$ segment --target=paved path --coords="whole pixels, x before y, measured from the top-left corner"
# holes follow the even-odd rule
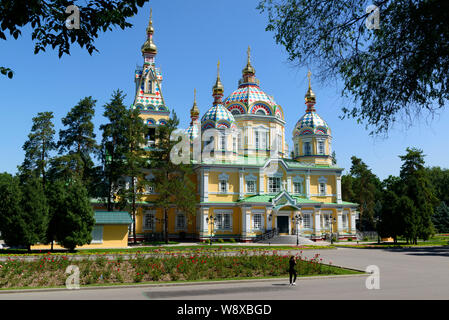
[[[434,248],[390,249],[360,249],[340,248],[336,250],[304,251],[302,255],[310,257],[319,252],[325,262],[331,261],[335,265],[345,266],[364,270],[368,265],[377,265],[380,270],[380,290],[368,290],[365,285],[366,276],[311,279],[304,278],[298,281],[296,287],[286,286],[286,280],[278,280],[247,282],[230,282],[218,284],[211,284],[172,286],[142,287],[84,290],[71,290],[25,293],[0,293],[0,299],[117,299],[121,300],[130,299],[134,300],[141,299],[212,300],[216,299],[225,300],[247,299],[252,300],[262,300],[345,299],[449,299],[449,247]]]

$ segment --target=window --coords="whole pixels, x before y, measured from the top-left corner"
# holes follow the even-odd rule
[[[346,229],[348,226],[348,215],[345,213],[343,213],[342,216],[342,228]]]
[[[216,213],[215,218],[215,228],[219,230],[227,230],[232,229],[232,214],[230,213],[218,212],[220,213]]]
[[[302,192],[302,183],[300,182],[294,182],[293,187],[294,185],[294,193],[297,194],[301,194]]]
[[[185,229],[186,225],[186,218],[184,214],[178,214],[176,217],[176,228],[177,230],[181,230]]]
[[[260,147],[259,133],[257,130],[255,133],[255,143],[256,149],[257,151]]]
[[[263,217],[262,214],[254,214],[253,217],[253,229],[257,230],[261,230],[263,228],[262,217]]]
[[[283,135],[279,134],[277,136],[277,149],[279,150],[276,150],[280,153],[282,153],[283,152],[282,147],[282,136]]]
[[[295,156],[299,156],[299,148],[298,144],[295,144]]]
[[[146,213],[144,216],[143,226],[143,230],[149,230],[153,231],[155,226],[155,214],[153,213]]]
[[[325,153],[325,146],[324,141],[319,141],[318,144],[318,154],[320,155],[324,155]]]
[[[270,177],[268,181],[269,183],[268,187],[269,193],[276,193],[280,191],[281,182],[280,180],[282,179],[274,177]]]
[[[256,185],[255,181],[247,181],[247,193],[256,193]]]
[[[219,143],[220,141],[219,148],[221,150],[226,150],[226,135],[222,134],[221,133],[220,138]]]
[[[92,239],[91,243],[93,244],[97,243],[103,243],[103,226],[99,225],[95,225],[93,228],[92,233]]]
[[[156,129],[154,128],[148,128],[147,132],[145,136],[145,137],[147,144],[148,147],[151,147],[155,145],[155,139]]]
[[[227,191],[227,181],[225,180],[220,180],[219,183],[219,192],[224,193],[228,192]]]
[[[235,137],[233,137],[233,152],[236,153],[237,153],[237,138]]]
[[[322,196],[326,195],[326,184],[324,183],[319,183],[319,194]]]
[[[306,229],[311,229],[312,227],[311,214],[309,213],[304,213],[303,216],[303,228]]]
[[[312,154],[311,149],[311,143],[309,142],[304,142],[304,155],[310,155]]]
[[[264,131],[255,131],[255,144],[256,150],[260,150],[258,149],[265,150],[267,147],[268,133]]]

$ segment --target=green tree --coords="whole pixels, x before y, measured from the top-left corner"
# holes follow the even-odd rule
[[[179,120],[174,112],[166,124],[157,127],[155,139],[156,141],[155,148],[149,152],[149,168],[152,172],[154,176],[152,183],[158,195],[154,206],[163,210],[164,234],[165,242],[168,243],[168,215],[170,208],[174,207],[186,213],[187,218],[195,214],[196,199],[195,195],[196,192],[194,184],[190,178],[193,173],[192,168],[190,164],[176,164],[170,160],[170,154],[174,147],[180,141],[172,139],[172,135],[176,131],[179,124]]]
[[[130,187],[120,189],[118,194],[120,198],[123,207],[131,207],[131,212],[133,220],[133,239],[135,244],[137,242],[136,235],[136,215],[137,207],[136,202],[142,198],[143,194],[142,192],[145,187],[145,174],[143,170],[145,168],[147,161],[145,156],[146,152],[144,148],[146,140],[145,139],[145,134],[147,130],[147,127],[140,116],[140,112],[137,108],[128,110],[124,119],[125,123],[125,130],[124,134],[127,147],[124,154],[124,160],[126,164],[124,173],[128,178],[130,182]]]
[[[36,177],[31,176],[25,180],[21,178],[21,182],[18,178],[5,173],[0,176],[0,230],[2,233],[2,237],[9,246],[25,246],[30,251],[32,245],[37,243],[46,241],[46,234],[48,222],[48,208],[42,184]]]
[[[76,159],[77,161],[76,173],[85,182],[86,170],[93,165],[92,164],[91,154],[97,150],[97,146],[95,138],[94,127],[92,120],[95,114],[95,107],[96,101],[91,97],[86,97],[70,110],[66,117],[62,118],[62,123],[67,129],[59,131],[59,140],[58,145],[60,154],[67,154]]]
[[[105,105],[104,117],[108,118],[108,123],[101,125],[100,129],[102,132],[102,139],[100,149],[100,156],[103,166],[102,179],[102,188],[103,192],[102,197],[105,201],[109,212],[113,211],[115,206],[115,196],[123,186],[118,181],[126,175],[126,154],[129,148],[127,136],[128,135],[126,118],[129,112],[124,104],[125,96],[121,90],[116,90],[113,94],[110,102]]]
[[[53,122],[52,124],[53,112],[42,112],[37,114],[37,116],[33,118],[33,124],[31,132],[28,136],[28,140],[24,143],[23,148],[25,152],[25,158],[22,165],[19,168],[22,177],[25,179],[30,175],[37,177],[42,179],[42,183],[45,189],[47,178],[46,174],[48,167],[51,150],[52,151],[56,148],[56,144],[54,141],[54,136],[55,132]]]
[[[380,195],[381,184],[378,178],[360,158],[354,156],[351,158],[352,162],[350,173],[352,179],[346,178],[344,180],[345,185],[344,189],[348,196],[353,196],[347,200],[359,204],[360,220],[360,230],[374,230],[375,226],[374,221],[376,202]]]
[[[407,155],[399,156],[403,162],[400,173],[401,182],[404,196],[408,197],[413,205],[413,209],[408,201],[404,201],[404,206],[406,224],[405,237],[416,244],[419,237],[426,240],[434,233],[434,229],[432,221],[432,216],[434,212],[434,207],[437,203],[437,199],[431,186],[427,171],[424,166],[424,158],[423,151],[415,148],[406,148]]]
[[[78,246],[89,244],[92,239],[92,232],[95,222],[93,209],[90,203],[87,190],[83,184],[75,179],[69,182],[63,181],[55,181],[52,185],[49,191],[49,201],[51,204],[52,221],[51,226],[53,229],[54,237],[59,244],[72,251]]]
[[[441,202],[439,206],[437,206],[435,210],[435,214],[432,217],[432,221],[434,225],[437,232],[442,233],[449,233],[449,208],[446,204],[445,202]]]
[[[35,43],[34,52],[36,54],[50,46],[53,49],[58,48],[58,54],[60,58],[65,54],[70,54],[71,45],[75,43],[84,48],[91,54],[97,50],[93,42],[98,37],[100,32],[112,31],[116,27],[123,29],[133,26],[128,20],[137,14],[139,8],[145,4],[148,0],[118,0],[100,1],[96,0],[82,1],[54,0],[22,0],[18,1],[0,0],[0,40],[7,40],[8,34],[16,40],[20,36],[24,27],[32,27],[32,39]],[[66,22],[71,13],[66,13],[67,8],[71,5],[75,5],[79,8],[80,22],[79,29],[68,29]],[[0,73],[12,78],[14,73],[10,68],[0,67]]]
[[[273,31],[277,43],[285,47],[290,59],[300,66],[316,66],[323,78],[335,77],[343,81],[342,95],[354,97],[354,108],[343,108],[343,114],[364,122],[373,128],[372,133],[386,132],[399,117],[404,116],[401,120],[410,119],[424,111],[432,113],[439,108],[443,108],[449,97],[449,87],[445,84],[449,83],[449,51],[447,45],[449,41],[449,2],[442,0],[415,0],[411,1],[395,0],[374,1],[380,12],[380,23],[378,29],[368,29],[365,24],[367,17],[372,13],[365,10],[370,3],[364,0],[335,0],[331,1],[313,0],[261,0],[259,6],[260,12],[267,12],[269,21],[266,31]]]

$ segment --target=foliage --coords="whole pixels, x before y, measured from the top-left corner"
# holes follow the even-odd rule
[[[194,215],[196,201],[194,184],[191,179],[192,173],[192,169],[190,165],[180,164],[176,164],[170,160],[170,154],[174,147],[179,141],[172,140],[172,134],[176,131],[179,124],[179,120],[174,112],[167,121],[166,125],[159,126],[156,131],[156,145],[149,153],[149,168],[155,177],[152,183],[158,195],[155,201],[155,206],[162,209],[164,214],[164,235],[166,243],[168,243],[168,212],[173,205],[179,210],[189,215]]]
[[[32,119],[33,123],[31,132],[28,136],[28,140],[24,143],[23,148],[25,152],[25,158],[22,165],[19,168],[21,175],[24,179],[31,175],[42,179],[44,187],[47,179],[46,174],[48,167],[50,152],[56,148],[56,144],[54,141],[54,136],[55,132],[53,122],[52,124],[53,112],[40,112]]]
[[[41,242],[45,243],[48,219],[48,207],[46,201],[42,184],[36,177],[31,176],[21,181],[19,179],[8,174],[2,174],[0,177],[0,230],[2,233],[2,237],[9,246],[23,246],[30,250],[31,245]]]
[[[387,132],[402,114],[410,119],[426,110],[433,114],[437,108],[443,108],[449,96],[449,51],[447,45],[449,41],[449,2],[443,0],[427,1],[384,0],[373,3],[380,9],[380,24],[378,29],[368,29],[365,24],[367,16],[371,13],[365,10],[370,3],[364,0],[336,0],[332,1],[310,0],[261,0],[258,8],[263,12],[267,12],[269,21],[266,30],[274,32],[276,42],[285,47],[290,59],[300,66],[317,66],[323,79],[332,77],[340,79],[345,83],[341,95],[354,97],[354,108],[342,107],[344,116],[352,117],[373,127],[372,133]]]
[[[123,184],[118,183],[120,178],[125,175],[126,167],[125,157],[128,148],[126,136],[127,132],[125,119],[127,115],[128,111],[124,103],[125,96],[121,90],[116,90],[111,97],[111,101],[104,106],[105,110],[104,117],[108,119],[108,123],[101,125],[100,129],[102,132],[102,140],[100,150],[100,157],[103,165],[102,180],[102,188],[103,194],[101,195],[106,201],[108,211],[113,211],[114,207],[115,198],[114,194],[118,193],[120,189],[124,187]]]
[[[264,251],[257,255],[242,253],[232,256],[201,254],[181,255],[166,254],[160,257],[145,257],[137,255],[126,260],[113,259],[109,260],[103,259],[86,259],[75,262],[80,269],[80,285],[97,284],[114,284],[140,282],[214,280],[234,278],[287,277],[289,255],[281,255],[274,251]],[[34,261],[11,259],[0,263],[0,288],[23,287],[64,286],[66,277],[65,270],[69,264],[73,263],[66,256],[56,257],[49,255],[45,255]],[[323,264],[323,259],[317,254],[309,259],[297,254],[297,268],[298,276],[344,274],[358,273],[352,271]],[[35,279],[46,279],[40,282]]]
[[[435,214],[432,217],[432,221],[434,225],[437,232],[442,233],[449,233],[449,208],[446,204],[446,203],[442,201],[439,206],[437,206],[435,210]]]
[[[352,164],[349,175],[344,175],[342,178],[342,195],[344,200],[360,204],[359,205],[360,219],[360,230],[374,230],[374,219],[376,210],[376,200],[379,196],[381,185],[380,181],[376,175],[372,173],[368,166],[359,158],[354,156],[351,158]]]
[[[93,209],[92,209],[86,189],[82,183],[76,180],[68,182],[64,181],[55,181],[52,185],[50,192],[49,198],[52,208],[52,223],[55,240],[62,246],[73,251],[76,246],[81,246],[90,243],[92,239],[92,232],[95,222]]]
[[[124,156],[124,160],[126,164],[123,174],[130,178],[130,187],[119,189],[118,196],[120,197],[121,207],[131,207],[131,211],[133,220],[133,235],[134,243],[136,243],[136,201],[140,200],[143,195],[143,191],[146,186],[141,182],[145,180],[145,174],[143,170],[146,164],[144,144],[145,146],[145,135],[147,128],[139,114],[141,112],[137,109],[131,109],[127,111],[123,120],[125,122],[124,127],[125,132],[123,133],[125,138],[124,143],[129,147],[125,149]]]
[[[138,12],[138,8],[143,6],[148,0],[112,0],[108,1],[96,0],[83,1],[53,0],[24,0],[18,1],[0,0],[0,40],[7,40],[8,34],[17,40],[21,34],[23,28],[31,26],[32,30],[31,39],[35,41],[34,54],[47,50],[49,46],[53,49],[57,48],[59,57],[70,53],[71,47],[74,43],[78,44],[81,48],[85,47],[89,54],[98,51],[94,44],[94,40],[98,37],[100,32],[112,31],[115,26],[124,29],[133,26],[127,21]],[[70,13],[65,12],[70,5],[75,5],[79,8],[80,20],[80,29],[67,29],[67,23]],[[0,73],[12,78],[13,72],[8,68],[0,66]]]

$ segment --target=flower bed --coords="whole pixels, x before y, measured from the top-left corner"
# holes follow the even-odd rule
[[[191,255],[168,253],[160,257],[144,257],[140,255],[136,255],[130,259],[125,260],[118,256],[111,260],[101,257],[94,259],[86,259],[79,261],[72,261],[64,256],[45,256],[36,261],[9,260],[0,264],[0,288],[39,287],[64,286],[68,275],[64,272],[69,265],[76,265],[79,269],[79,285],[132,283],[149,282],[174,281],[214,280],[236,278],[252,278],[288,276],[288,261],[290,256],[280,255],[276,252],[267,252],[257,255],[251,255],[243,251],[235,255],[229,256],[215,254],[195,254]],[[324,264],[318,253],[311,259],[304,258],[298,253],[297,269],[298,276],[323,275],[357,273],[352,271]]]

